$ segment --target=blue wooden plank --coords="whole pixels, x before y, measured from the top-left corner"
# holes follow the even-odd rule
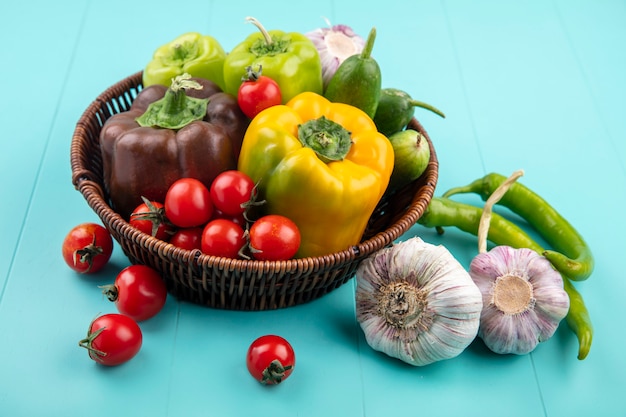
[[[67,80],[67,74],[74,52],[75,40],[78,36],[85,7],[73,7],[67,4],[58,5],[47,2],[36,2],[32,4],[24,2],[3,2],[0,8],[4,23],[0,26],[0,37],[6,45],[3,62],[0,66],[0,78],[3,82],[3,98],[0,102],[0,124],[3,128],[2,147],[0,154],[0,195],[4,196],[2,207],[3,218],[11,220],[2,222],[1,231],[3,238],[0,244],[0,297],[24,223],[30,205],[33,187],[38,174],[41,161],[50,137],[50,130],[57,112],[57,107],[63,87]],[[55,19],[49,18],[59,12]]]

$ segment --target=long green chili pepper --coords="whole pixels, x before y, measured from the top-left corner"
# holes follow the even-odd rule
[[[418,223],[424,226],[440,230],[444,227],[455,227],[465,232],[477,235],[482,212],[482,208],[458,202],[442,197],[433,197]],[[566,319],[567,324],[577,337],[579,344],[578,360],[583,360],[587,355],[590,349],[593,337],[593,328],[587,308],[581,295],[575,288],[565,272],[560,271],[564,284],[564,288],[570,299],[570,306]],[[533,240],[525,231],[515,224],[496,213],[492,213],[487,239],[497,245],[531,249],[540,254],[545,254],[544,248]]]
[[[589,352],[592,343],[593,335],[593,328],[590,316],[582,296],[577,290],[569,279],[564,276],[564,288],[570,299],[570,308],[566,318],[566,322],[576,335],[579,341],[579,348],[578,359],[581,360],[585,359]],[[570,314],[573,310],[576,314]]]
[[[520,183],[514,183],[498,203],[524,218],[528,223],[534,227],[545,240],[554,250],[545,250],[542,254],[553,264],[555,268],[575,281],[581,281],[587,279],[592,273],[594,266],[594,259],[590,249],[583,238],[573,226],[555,209],[544,199],[532,190]],[[483,200],[487,200],[490,196],[507,177],[497,174],[491,173],[465,186],[452,188],[444,193],[443,197],[447,198],[453,195],[463,193],[477,193]]]
[[[433,197],[422,216],[418,219],[418,223],[426,227],[434,227],[438,229],[445,227],[452,226],[470,234],[477,235],[481,216],[483,211],[482,208],[462,203],[446,198]],[[524,247],[542,254],[543,248],[539,245],[524,231],[519,227],[496,213],[492,213],[487,239],[492,242],[501,245],[517,248]]]

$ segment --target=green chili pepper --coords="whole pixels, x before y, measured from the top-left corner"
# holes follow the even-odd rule
[[[458,202],[442,197],[433,197],[418,223],[426,227],[437,228],[438,232],[443,234],[443,228],[448,226],[455,227],[465,232],[477,235],[482,212],[481,208]],[[570,298],[570,306],[566,319],[567,324],[577,337],[579,344],[578,360],[584,360],[590,349],[593,337],[593,328],[590,317],[582,296],[575,288],[567,275],[561,272],[564,284],[564,288]],[[509,246],[515,248],[528,248],[540,254],[546,253],[544,249],[537,243],[520,227],[496,213],[492,213],[487,239],[497,245]]]
[[[554,250],[546,250],[542,253],[554,266],[558,270],[573,280],[580,281],[587,279],[592,273],[594,266],[594,259],[590,249],[583,238],[573,226],[555,209],[545,200],[529,188],[519,183],[514,183],[497,204],[505,206],[522,217],[536,229],[539,233]],[[483,200],[487,200],[489,197],[506,178],[499,174],[491,173],[465,186],[453,188],[442,194],[445,198],[462,193],[475,193],[480,195]]]
[[[483,210],[479,207],[457,202],[447,198],[441,198],[433,197],[424,213],[417,222],[426,227],[436,227],[440,234],[443,233],[443,227],[453,226],[465,232],[477,235],[480,221]],[[543,249],[525,232],[516,225],[496,213],[492,213],[487,239],[492,242],[502,245],[510,246],[516,248],[524,247],[542,253]]]
[[[589,352],[592,343],[593,335],[593,328],[590,316],[581,294],[579,293],[570,280],[564,277],[564,288],[570,299],[570,309],[566,317],[566,321],[577,336],[579,340],[579,348],[578,359],[581,360],[585,359]]]

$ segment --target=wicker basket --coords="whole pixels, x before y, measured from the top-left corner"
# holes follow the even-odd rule
[[[412,120],[410,127],[420,131],[428,140],[431,150],[431,158],[426,171],[419,179],[391,195],[384,196],[371,218],[361,243],[344,251],[323,256],[275,262],[221,258],[205,255],[198,251],[187,251],[143,233],[132,227],[110,207],[104,186],[102,161],[99,146],[99,135],[103,124],[112,115],[128,110],[133,100],[141,89],[141,71],[111,86],[93,101],[78,121],[71,143],[72,182],[97,214],[133,264],[146,264],[160,271],[170,293],[179,299],[215,308],[238,310],[264,310],[288,307],[311,301],[337,288],[351,279],[360,261],[377,250],[389,245],[411,227],[423,213],[433,195],[438,177],[438,163],[435,151],[427,134],[417,120]]]

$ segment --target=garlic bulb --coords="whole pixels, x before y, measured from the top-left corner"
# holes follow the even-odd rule
[[[376,252],[361,263],[356,271],[356,314],[368,344],[374,349],[413,365],[420,366],[457,356],[474,340],[477,334],[482,303],[481,293],[467,272],[445,247],[432,245],[416,237]]]
[[[347,58],[361,52],[365,45],[365,40],[353,31],[349,26],[343,25],[336,25],[330,26],[330,22],[326,21],[329,27],[325,28],[319,28],[310,32],[305,35],[313,42],[320,56],[322,67],[323,84],[325,88],[341,63]]]
[[[506,246],[496,246],[488,252],[481,253],[474,258],[470,265],[470,275],[483,295],[483,308],[478,335],[493,352],[500,353],[526,354],[534,350],[538,343],[548,340],[554,333],[560,322],[567,314],[569,307],[569,298],[563,287],[562,277],[552,266],[548,260],[534,251],[526,248],[516,249]]]

